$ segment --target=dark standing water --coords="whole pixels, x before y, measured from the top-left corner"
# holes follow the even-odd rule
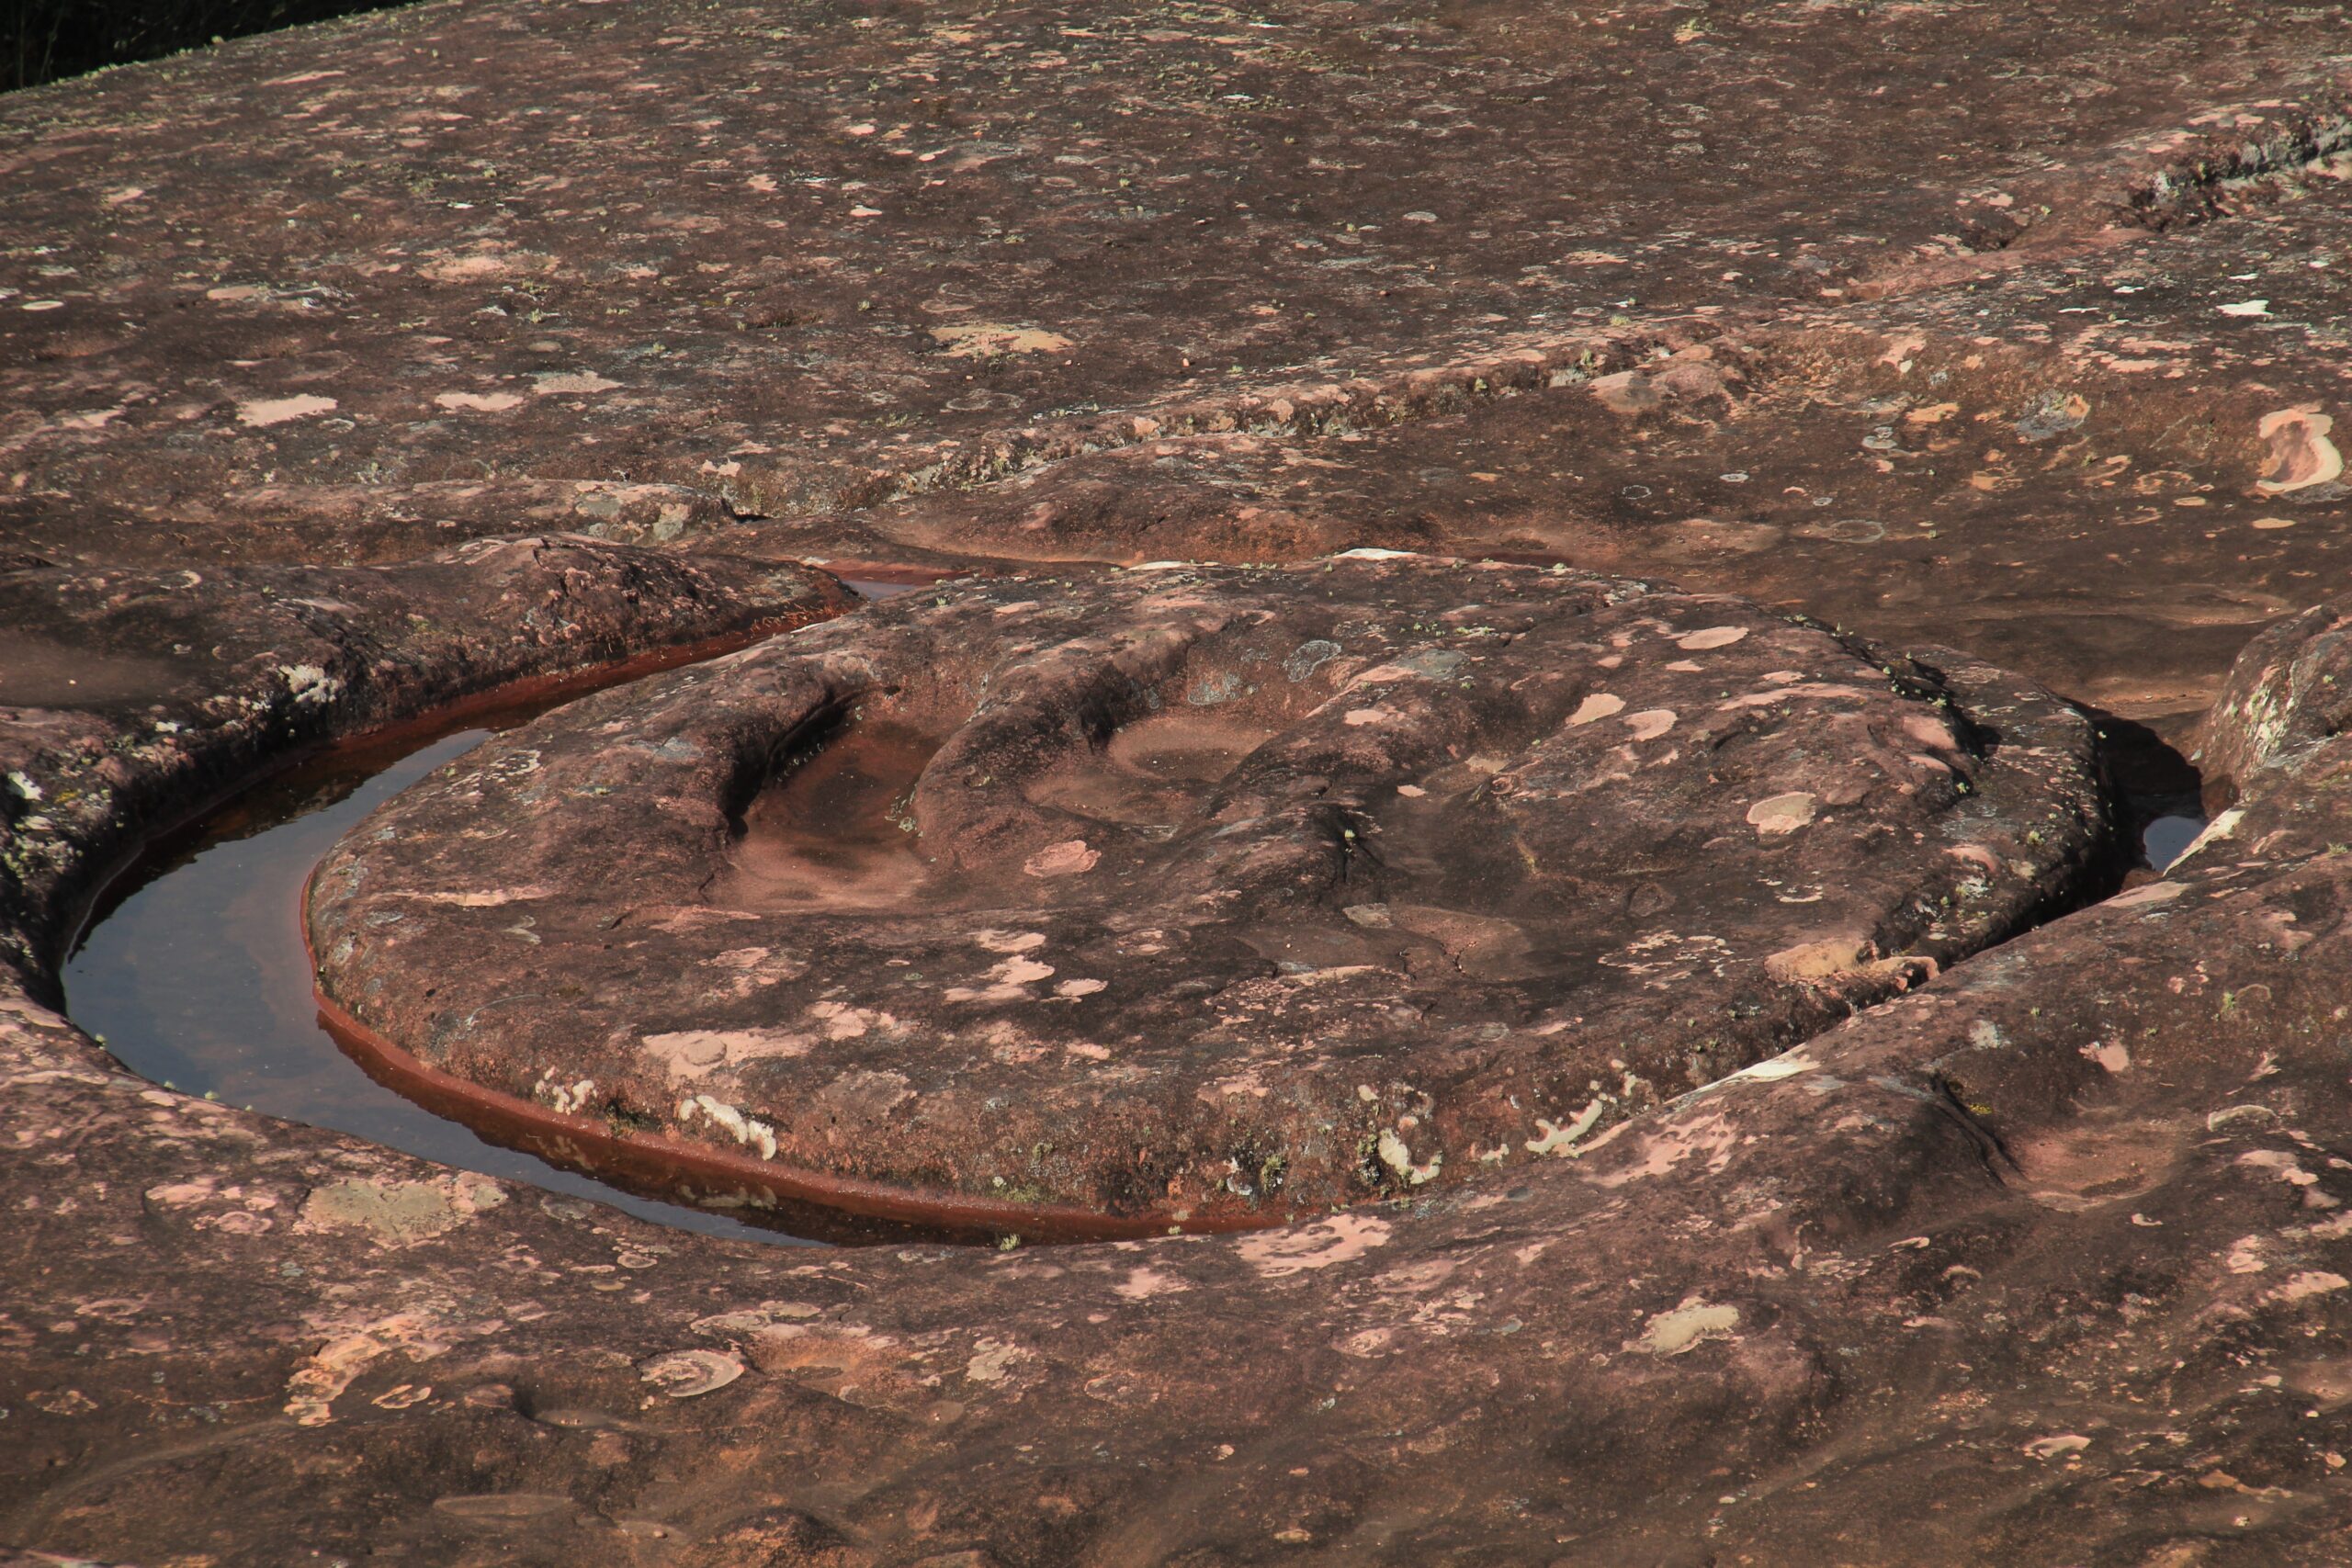
[[[369,1078],[319,1024],[299,912],[310,871],[341,836],[384,801],[493,733],[475,728],[399,750],[341,750],[266,783],[164,846],[141,870],[139,884],[92,927],[62,974],[72,1017],[135,1073],[175,1088],[297,1122],[347,1133],[441,1163],[614,1205],[666,1225],[770,1241],[795,1240],[716,1213],[649,1201],[483,1140],[462,1124],[430,1113]]]
[[[2145,827],[2142,839],[2143,857],[2149,866],[2160,872],[2165,870],[2184,852],[2207,826],[2207,818],[2201,814],[2169,814],[2157,817]]]
[[[797,1245],[813,1244],[716,1213],[651,1201],[487,1141],[464,1125],[424,1110],[368,1077],[319,1023],[299,911],[307,876],[335,841],[383,802],[495,732],[526,722],[554,704],[547,701],[475,717],[476,728],[340,749],[262,783],[198,823],[158,841],[135,873],[112,889],[62,972],[71,1016],[133,1071],[155,1082],[299,1122],[347,1133],[440,1163],[612,1205],[657,1223],[699,1232]],[[918,583],[851,582],[867,599],[904,592]]]

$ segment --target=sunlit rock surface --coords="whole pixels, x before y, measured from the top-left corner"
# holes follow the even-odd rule
[[[2335,10],[2272,4],[977,7],[466,3],[268,37],[0,102],[0,919],[13,969],[0,1001],[0,1542],[123,1564],[363,1561],[676,1563],[1831,1562],[2339,1563],[2352,1518],[2344,853],[2337,553],[2345,536],[2346,60]],[[107,863],[295,750],[473,692],[832,613],[845,602],[815,576],[714,559],[1038,567],[1073,615],[1145,561],[1304,561],[1358,546],[1541,558],[1819,616],[1897,655],[1951,646],[2089,706],[2115,765],[2198,745],[2219,817],[2168,871],[1916,982],[1787,1054],[1491,1171],[1394,1122],[1401,1190],[1276,1230],[1056,1247],[783,1251],[682,1234],[145,1084],[53,1010],[56,950]]]
[[[2098,886],[2106,828],[2089,722],[2046,694],[1963,658],[1898,662],[1740,603],[1528,566],[1344,558],[1285,570],[1151,568],[1086,584],[1025,578],[926,590],[727,660],[584,701],[486,745],[356,827],[313,877],[309,919],[327,996],[380,1039],[545,1119],[597,1117],[731,1159],[705,1179],[729,1201],[783,1173],[853,1184],[844,1201],[985,1213],[1012,1234],[1269,1221],[1577,1155],[1628,1115],[1772,1055]]]

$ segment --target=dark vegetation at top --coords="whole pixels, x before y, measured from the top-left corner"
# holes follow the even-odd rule
[[[112,66],[157,58],[232,38],[386,7],[399,0],[17,0],[0,6],[0,91],[27,87]]]

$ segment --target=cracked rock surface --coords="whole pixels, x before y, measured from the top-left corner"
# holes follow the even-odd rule
[[[1631,1112],[1739,1069],[1996,940],[2086,886],[2104,852],[2105,813],[2087,720],[2046,694],[1963,657],[1894,661],[1738,602],[1529,566],[1345,558],[1283,570],[1160,568],[1084,583],[1019,578],[923,591],[723,660],[590,698],[483,746],[356,828],[312,878],[309,921],[326,995],[393,1045],[540,1111],[590,1116],[734,1154],[752,1184],[775,1166],[986,1202],[1011,1231],[1073,1225],[1071,1207],[1136,1224],[1279,1217],[1566,1156]]]
[[[119,1562],[267,1562],[291,1533],[330,1553],[713,1563],[1507,1559],[1532,1549],[1629,1561],[1954,1562],[2064,1542],[2085,1562],[2330,1561],[2341,1540],[2352,1401],[2336,1350],[2352,1302],[2343,1085],[2344,745],[2275,671],[2334,657],[2285,640],[2252,655],[2233,690],[2287,694],[2220,708],[2211,744],[2248,759],[2237,807],[2163,877],[2023,935],[1787,1052],[1634,1120],[1588,1155],[1261,1233],[1001,1252],[926,1246],[793,1253],[676,1233],[162,1090],[123,1074],[62,1017],[21,996],[0,1010],[8,1095],[8,1534]]]

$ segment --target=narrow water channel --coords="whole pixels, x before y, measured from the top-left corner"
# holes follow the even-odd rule
[[[260,783],[201,820],[155,841],[135,870],[108,890],[62,970],[70,1016],[132,1071],[160,1084],[298,1122],[342,1132],[449,1166],[604,1203],[676,1228],[794,1246],[820,1243],[710,1211],[652,1201],[486,1140],[462,1123],[427,1111],[367,1076],[320,1023],[300,921],[301,895],[311,870],[339,839],[379,806],[497,731],[518,726],[557,704],[549,700],[468,716],[466,729],[405,733],[393,741],[340,747]],[[905,592],[912,583],[851,582],[867,599]]]
[[[71,1016],[135,1073],[177,1089],[360,1137],[447,1165],[613,1205],[669,1226],[774,1241],[796,1240],[715,1213],[649,1201],[486,1141],[460,1123],[431,1113],[369,1078],[319,1023],[300,923],[300,897],[311,870],[340,837],[382,803],[494,732],[480,727],[394,749],[343,749],[261,784],[192,829],[158,846],[134,887],[91,927],[62,973]]]

